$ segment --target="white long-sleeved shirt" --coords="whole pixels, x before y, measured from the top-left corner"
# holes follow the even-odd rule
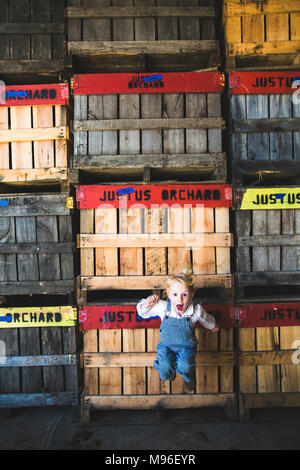
[[[216,326],[216,322],[214,317],[205,311],[201,304],[190,304],[185,311],[181,317],[190,317],[191,321],[194,323],[198,322],[207,329],[212,330]],[[154,306],[150,307],[146,307],[146,299],[142,299],[137,305],[137,314],[143,318],[149,318],[159,316],[162,321],[166,314],[167,301],[159,300]],[[181,318],[179,314],[175,310],[171,304],[171,310],[168,316],[179,318]]]

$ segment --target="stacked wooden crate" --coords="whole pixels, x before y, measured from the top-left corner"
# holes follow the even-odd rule
[[[141,72],[149,70],[172,71],[206,69],[217,69],[220,64],[219,44],[217,40],[216,18],[218,10],[215,0],[177,0],[174,5],[174,0],[69,0],[66,15],[68,22],[68,40],[67,44],[68,52],[72,56],[75,70],[85,70],[85,72],[99,72],[128,71]]]
[[[50,77],[56,81],[61,74],[68,71],[65,53],[65,29],[64,12],[66,4],[66,0],[13,0],[2,0],[0,7],[0,63],[1,79],[11,83],[20,83],[19,78],[28,83],[34,83],[49,82]]]
[[[48,185],[58,185],[64,190],[68,190],[68,141],[69,135],[68,116],[69,90],[67,82],[62,84],[24,85],[5,86],[1,87],[0,125],[0,164],[2,192],[11,191],[14,187]]]
[[[222,134],[224,123],[221,113],[221,99],[224,83],[223,74],[216,72],[162,73],[92,74],[75,76],[72,85],[74,96],[74,121],[72,125],[74,140],[72,172],[78,182],[98,181],[103,184],[78,184],[77,189],[77,207],[80,213],[80,233],[77,244],[80,249],[81,269],[78,279],[78,304],[82,306],[80,320],[84,334],[84,350],[81,358],[85,373],[82,401],[83,417],[87,419],[89,407],[102,409],[119,407],[151,408],[155,407],[220,406],[233,413],[235,405],[233,385],[233,327],[231,302],[233,296],[230,251],[233,242],[229,221],[229,213],[232,202],[231,186],[226,183],[227,177],[226,156],[222,149]],[[192,266],[197,288],[202,298],[211,306],[217,299],[224,302],[220,315],[227,319],[227,326],[215,335],[198,330],[200,354],[195,392],[186,399],[183,380],[179,375],[173,385],[162,383],[152,364],[159,336],[158,327],[153,328],[150,323],[121,323],[118,332],[110,321],[104,326],[96,317],[102,309],[130,310],[136,317],[136,304],[140,297],[155,292],[162,293],[162,286],[168,275],[180,273],[185,266]],[[110,363],[103,361],[102,353],[109,353]],[[130,367],[125,367],[130,355]]]
[[[223,17],[224,21],[226,70],[228,71],[230,136],[229,151],[234,192],[236,248],[235,253],[236,309],[239,328],[237,338],[238,356],[240,417],[246,417],[253,408],[284,406],[300,406],[300,386],[297,353],[297,342],[300,331],[298,314],[299,288],[299,228],[298,224],[299,176],[299,146],[300,126],[297,81],[299,74],[299,1],[284,2],[273,0],[256,2],[255,1],[224,1]]]
[[[262,70],[286,69],[288,70],[299,69],[300,61],[299,51],[300,47],[300,6],[298,0],[292,0],[288,2],[280,0],[223,0],[223,23],[225,48],[226,70]]]
[[[0,291],[1,301],[0,344],[0,407],[9,408],[27,406],[76,404],[78,400],[76,323],[77,313],[75,306],[74,255],[77,246],[74,242],[73,199],[69,190],[68,167],[68,129],[67,108],[69,101],[68,84],[45,83],[36,85],[6,85],[1,88],[0,123],[0,192]]]

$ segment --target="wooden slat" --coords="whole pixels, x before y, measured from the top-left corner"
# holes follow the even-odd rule
[[[14,142],[22,142],[26,143],[32,141],[46,141],[60,139],[68,139],[68,127],[64,126],[57,126],[59,127],[41,128],[34,129],[32,128],[25,129],[19,128],[15,129],[11,129],[7,131],[0,131],[0,143]],[[17,113],[22,108],[15,107],[10,108],[15,109]],[[22,121],[22,125],[24,125],[24,121]],[[21,168],[25,168],[24,164]]]
[[[216,274],[228,273],[232,272],[231,271],[230,248],[216,244]],[[215,226],[216,236],[220,232],[229,232],[229,211],[224,208],[215,208]]]
[[[9,147],[8,143],[1,143],[0,146],[0,168],[3,169],[9,169]],[[8,127],[8,108],[6,107],[0,107],[0,132],[3,131],[7,131]],[[2,90],[1,86],[0,90]]]
[[[121,247],[126,248],[151,247],[155,248],[166,247],[188,248],[190,247],[195,248],[203,246],[233,246],[233,235],[228,233],[220,233],[190,234],[188,233],[184,234],[178,239],[175,234],[166,233],[154,234],[144,233],[146,234],[112,234],[109,236],[102,234],[95,234],[91,235],[87,234],[82,234],[78,235],[78,247],[82,248],[97,247]]]
[[[84,398],[84,402],[89,404],[92,410],[98,408],[103,410],[108,409],[162,409],[166,408],[177,409],[207,407],[229,407],[233,405],[233,394],[205,394],[197,395],[199,394],[190,395],[175,394],[171,395],[142,395],[101,397],[99,396],[88,396]]]
[[[47,168],[54,167],[54,142],[49,139],[49,140],[34,142],[34,167],[39,168]],[[33,120],[33,128],[50,128],[53,124],[53,110],[51,106],[32,106]]]
[[[287,117],[285,118],[272,118],[252,119],[238,120],[234,119],[232,122],[233,132],[243,133],[248,132],[248,133],[253,132],[259,133],[262,132],[288,132],[297,131],[300,126],[300,118],[291,118]]]
[[[9,60],[0,60],[0,70],[5,70],[5,74],[15,74],[24,73],[25,68],[27,73],[52,74],[56,74],[60,71],[64,70],[65,66],[64,60],[62,59],[41,60],[35,59],[20,59],[16,60],[13,59]]]
[[[68,21],[69,24],[73,24],[77,22],[81,23],[82,33],[82,40],[110,40],[111,33],[110,29],[111,25],[111,20],[107,18],[99,17],[94,16],[89,18],[82,18],[82,20],[76,19],[72,19]],[[89,7],[97,7],[95,6],[103,7],[111,5],[109,0],[91,0],[89,3]],[[73,39],[80,39],[81,36],[79,31],[78,37]],[[68,32],[69,39],[72,39],[72,33],[71,36]],[[69,4],[72,9],[72,3],[69,3]],[[74,6],[76,4],[73,2]]]
[[[300,397],[299,393],[267,393],[265,394],[248,394],[243,397],[244,405],[246,409],[257,408],[263,408],[274,407],[272,408],[281,407],[291,407],[295,408],[299,406]]]
[[[61,392],[39,393],[18,393],[0,394],[0,408],[21,408],[25,407],[48,406],[73,406],[78,405],[78,393],[77,389],[72,391]]]
[[[246,3],[239,3],[228,0],[225,5],[225,10],[224,10],[226,17],[236,16],[257,15],[262,16],[269,13],[290,13],[294,11],[299,11],[300,9],[298,2],[294,0],[288,3],[283,0],[273,0],[270,2],[258,2],[253,0]]]
[[[280,368],[275,362],[275,364],[271,361],[266,365],[258,365],[257,370],[258,393],[263,393],[280,392]],[[258,351],[263,350],[264,352],[267,350],[273,350],[279,347],[279,329],[276,327],[271,328],[256,328],[256,342]]]
[[[292,365],[292,357],[295,350],[287,350],[273,351],[275,350],[269,351],[265,350],[263,351],[243,351],[238,357],[238,361],[239,365],[246,366],[278,365],[283,364],[288,365],[286,364]],[[292,327],[284,327],[286,330]],[[268,328],[264,328],[263,330],[268,330]]]
[[[156,40],[156,22],[155,17],[140,17],[134,19],[135,37],[136,40]],[[151,8],[155,7],[155,0],[135,0],[135,7],[138,7],[144,11],[146,7]]]
[[[61,294],[66,295],[72,293],[74,290],[74,280],[43,281],[18,281],[0,281],[0,295],[28,295],[28,291],[32,294]]]
[[[219,392],[219,387],[218,366],[210,364],[204,365],[206,364],[196,367],[196,393],[211,393],[215,394]],[[200,355],[206,352],[210,352],[213,354],[217,354],[218,348],[218,334],[214,334],[204,329],[200,328],[196,330],[196,336],[198,340],[197,351],[199,351]]]
[[[0,24],[0,34],[32,34],[36,35],[53,34],[64,34],[64,23],[12,23],[8,23]]]
[[[252,43],[256,42],[258,43],[264,41],[264,16],[262,15],[258,16],[249,16],[242,16],[242,27],[243,39],[243,43]]]
[[[300,47],[300,40],[296,40],[292,41],[279,41],[261,42],[233,43],[228,43],[228,52],[230,56],[249,55],[254,55],[258,57],[270,54],[297,54]]]
[[[18,195],[12,195],[8,194],[0,197],[0,201],[6,201],[6,206],[3,202],[1,205],[1,217],[14,216],[18,216],[59,215],[69,215],[71,210],[67,208],[67,201],[68,193],[47,194],[43,193],[38,194],[28,194],[24,195],[23,193]]]
[[[75,245],[71,242],[48,242],[40,243],[27,241],[28,239],[26,237],[26,241],[22,243],[10,243],[0,244],[0,253],[61,253],[72,253],[75,249]]]
[[[193,266],[193,270],[194,274],[210,275],[214,275],[216,273],[215,260],[215,247],[210,247],[198,246],[197,248],[192,250]],[[192,209],[192,231],[195,233],[203,231],[203,239],[207,233],[214,232],[215,228],[214,223],[214,208],[205,208],[197,207]]]
[[[225,393],[234,392],[235,388],[234,381],[234,373],[235,369],[230,365],[223,365],[220,369],[219,390],[221,393]],[[220,343],[220,351],[222,356],[228,352],[229,353],[235,355],[234,350],[234,328],[222,328],[219,333]],[[236,363],[236,357],[233,362]]]
[[[258,285],[262,286],[271,285],[300,285],[300,273],[297,271],[284,271],[286,272],[278,271],[266,271],[264,272],[253,272],[245,273],[241,272],[236,274],[237,280],[240,285],[256,286]]]
[[[215,9],[212,7],[186,7],[172,6],[172,8],[166,7],[142,6],[144,7],[132,7],[128,6],[123,8],[119,6],[111,7],[107,8],[103,7],[96,8],[78,7],[73,6],[66,9],[66,15],[68,19],[89,18],[128,18],[159,17],[202,17],[206,18],[215,17]]]
[[[242,393],[257,393],[256,385],[256,367],[249,365],[240,365],[238,369],[239,377],[239,388]],[[238,331],[238,345],[241,351],[240,359],[243,355],[244,351],[251,352],[256,350],[255,343],[255,328],[240,328]]]
[[[291,392],[300,392],[300,373],[298,365],[293,362],[293,356],[290,361],[286,361],[286,363],[281,366],[281,388],[282,392],[286,393]],[[282,349],[299,348],[299,337],[300,329],[298,325],[294,327],[284,327],[280,328],[280,348]],[[296,353],[296,357],[298,358],[298,353]]]
[[[130,275],[126,276],[115,276],[93,277],[82,276],[81,279],[83,289],[131,289],[139,289],[143,290],[156,289],[160,289],[167,277],[163,276],[151,276]],[[219,287],[232,288],[232,275],[221,274],[211,275],[207,275],[196,275],[194,276],[196,284],[199,288],[210,287]]]
[[[96,368],[89,369],[85,368],[84,371],[84,385],[86,394],[94,394],[99,395],[99,376],[98,369]],[[83,337],[83,346],[84,350],[87,350],[93,352],[98,352],[98,347],[97,330],[85,330]]]
[[[60,167],[68,167],[68,149],[67,140],[59,139],[55,141],[55,167],[59,168]],[[61,106],[55,105],[55,126],[63,126],[61,127],[67,126],[68,119],[67,116],[67,106]],[[68,133],[66,138],[68,138]]]
[[[251,247],[249,246],[255,247],[262,246],[266,247],[275,246],[300,246],[300,235],[256,235],[254,236],[250,236],[246,237],[240,236],[237,239],[237,246],[246,247],[246,246]]]
[[[80,131],[128,130],[165,129],[193,129],[224,128],[225,124],[224,120],[221,118],[173,118],[169,117],[168,119],[134,119],[130,118],[126,119],[84,120],[79,121],[75,120],[73,122],[73,132]],[[0,140],[1,138],[1,132],[0,134]],[[133,95],[128,95],[132,97]]]
[[[112,22],[113,24],[113,41],[134,41],[134,18],[113,18]],[[120,8],[120,9],[125,7],[130,9],[133,5],[133,0],[114,0],[113,5]]]
[[[100,42],[94,41],[68,41],[68,50],[69,54],[86,56],[85,55],[94,56],[92,55],[115,54],[124,55],[133,54],[178,54],[180,50],[180,54],[203,54],[208,55],[216,53],[218,49],[218,47],[216,40],[188,41],[167,40],[155,41],[118,41],[116,40],[111,42],[105,41]]]
[[[68,179],[68,175],[67,168],[34,168],[30,169],[24,169],[12,170],[8,169],[4,170],[0,169],[0,177],[2,183],[11,182],[25,184],[28,182],[54,181],[60,181]]]
[[[37,356],[0,356],[0,367],[21,367],[54,366],[60,365],[64,366],[76,364],[77,360],[77,356],[74,354],[63,354],[59,355],[51,354],[53,355]]]
[[[32,126],[31,107],[21,106],[23,107],[11,107],[10,112],[10,117],[11,121],[10,126],[11,129],[6,131],[0,131],[0,142],[12,142],[11,149],[12,168],[15,169],[32,168],[32,147],[30,142],[28,142],[29,137],[27,137],[27,141],[20,142],[19,139],[27,135],[29,136],[32,131]],[[20,130],[23,126],[23,130],[20,136]],[[20,137],[16,141],[16,137]]]
[[[266,14],[266,41],[282,41],[289,40],[289,13],[278,13],[274,14]]]
[[[90,368],[97,367],[104,367],[108,368],[113,367],[151,367],[156,357],[156,352],[144,352],[136,350],[133,352],[120,352],[94,353],[84,352],[82,355],[83,363],[84,367]],[[235,365],[235,356],[233,352],[221,351],[201,351],[197,352],[195,357],[196,365],[203,365],[212,366],[221,365],[219,366],[228,365]]]

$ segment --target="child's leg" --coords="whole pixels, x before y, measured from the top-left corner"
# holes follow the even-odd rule
[[[186,382],[194,381],[195,377],[195,349],[193,348],[181,348],[177,354],[177,370],[184,378]]]
[[[176,354],[166,346],[165,346],[160,343],[157,346],[157,357],[153,364],[154,368],[159,371],[161,379],[165,381],[166,380],[174,380],[176,375]]]

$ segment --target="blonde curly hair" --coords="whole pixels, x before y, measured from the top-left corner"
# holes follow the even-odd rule
[[[164,287],[166,292],[173,282],[177,281],[182,283],[187,287],[193,292],[195,291],[194,278],[193,280],[192,270],[189,268],[187,268],[183,270],[181,274],[169,276],[167,279]]]

